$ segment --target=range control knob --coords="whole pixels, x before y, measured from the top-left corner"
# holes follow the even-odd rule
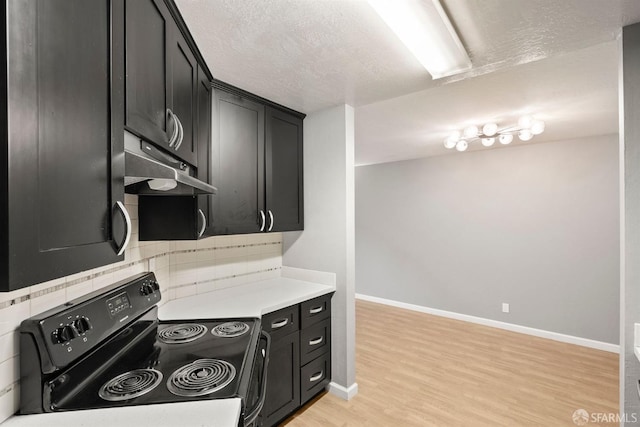
[[[143,283],[143,284],[140,290],[141,295],[146,296],[151,294],[155,291],[154,290],[151,284],[147,283]]]
[[[62,336],[62,333],[64,328],[60,327],[55,330],[51,333],[51,338],[53,343],[56,344],[60,344],[65,342]]]
[[[62,328],[63,329],[62,334],[61,334],[65,342],[70,341],[70,340],[79,336],[78,332],[71,325],[67,325]]]
[[[71,325],[67,325],[62,327],[57,328],[52,334],[52,338],[55,343],[59,344],[63,344],[80,335],[78,333]]]
[[[151,281],[150,284],[154,292],[159,291],[160,287],[159,283],[156,281]]]
[[[92,328],[92,326],[88,318],[83,316],[73,321],[73,326],[78,333],[80,334],[84,333]]]

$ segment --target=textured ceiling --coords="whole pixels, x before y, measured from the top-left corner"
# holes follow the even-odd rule
[[[551,58],[491,73],[361,107],[356,110],[356,164],[367,164],[446,154],[460,155],[443,147],[443,140],[452,132],[473,124],[480,126],[487,122],[494,121],[501,125],[511,125],[516,123],[520,115],[529,114],[546,122],[546,131],[529,142],[520,142],[517,137],[511,145],[505,147],[495,143],[494,149],[524,144],[571,139],[594,135],[616,133],[618,124],[617,70],[618,43],[614,41]],[[479,143],[470,144],[469,150],[484,149]]]
[[[175,0],[215,77],[305,113],[344,103],[356,106],[356,162],[362,164],[441,154],[442,138],[447,129],[469,121],[483,118],[508,119],[511,112],[528,110],[547,120],[546,140],[615,132],[617,124],[617,45],[615,40],[622,26],[640,21],[640,0],[441,0],[471,57],[474,67],[469,73],[433,81],[364,0]]]

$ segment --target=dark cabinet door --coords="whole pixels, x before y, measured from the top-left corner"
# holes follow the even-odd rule
[[[140,195],[138,199],[139,233],[139,241],[169,240],[193,240],[198,239],[202,221],[201,217],[198,212],[198,196],[158,196]]]
[[[197,106],[196,98],[198,65],[194,56],[184,37],[175,24],[170,27],[169,54],[168,58],[169,64],[169,85],[167,89],[167,93],[171,110],[179,122],[179,129],[178,138],[170,150],[183,160],[196,166],[197,148],[197,116],[196,112]]]
[[[166,111],[170,106],[166,88],[170,85],[168,64],[171,50],[167,42],[173,32],[173,20],[163,0],[126,0],[126,12],[126,126],[131,132],[164,148],[168,149],[169,138],[173,132],[173,125]]]
[[[213,185],[211,165],[212,158],[211,139],[211,125],[212,121],[211,96],[211,87],[210,82],[203,70],[200,67],[198,71],[197,98],[197,165],[198,179]],[[212,234],[213,222],[213,202],[216,196],[214,195],[200,195],[198,198],[198,214],[202,222],[200,225],[199,234],[204,237]]]
[[[138,200],[139,230],[139,237],[140,241],[157,240],[194,240],[207,236],[212,224],[211,217],[212,195],[184,196],[146,196],[140,195]],[[211,147],[211,90],[210,83],[204,71],[199,68],[198,75],[197,108],[195,132],[199,155],[197,159],[197,178],[205,182],[211,182],[211,169],[210,165]]]
[[[8,231],[2,238],[2,245],[10,248],[9,260],[4,266],[0,290],[12,290],[121,260],[117,253],[124,237],[123,217],[116,204],[124,199],[123,99],[124,57],[118,53],[124,50],[124,6],[122,0],[39,0],[31,2],[10,2],[8,6],[9,93],[7,103],[9,111],[8,142],[8,165],[0,165],[8,179],[7,206],[0,206]]]
[[[299,330],[284,337],[272,341],[267,376],[267,388],[265,404],[262,414],[265,426],[273,426],[300,406],[300,364],[299,341]]]
[[[303,157],[302,153],[303,129],[303,122],[300,117],[271,107],[267,107],[266,114],[266,189],[267,231],[283,231],[302,230],[304,226],[303,215]]]
[[[214,95],[212,161],[213,185],[219,189],[213,200],[213,233],[218,234],[238,234],[264,231],[266,216],[264,208],[264,105],[240,96],[215,88]]]

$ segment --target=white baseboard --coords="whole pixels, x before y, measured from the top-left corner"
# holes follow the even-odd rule
[[[530,335],[596,349],[616,353],[620,353],[620,346],[618,345],[579,337],[533,328],[479,317],[426,307],[362,294],[356,293],[355,298],[363,300],[373,302],[424,313],[455,319],[497,328]]]
[[[328,392],[344,400],[349,400],[355,396],[358,392],[358,384],[356,383],[351,384],[349,387],[345,387],[334,382],[330,382],[328,386]]]

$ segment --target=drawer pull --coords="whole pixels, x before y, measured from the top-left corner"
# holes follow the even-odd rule
[[[319,380],[323,377],[324,373],[324,371],[321,371],[317,373],[309,378],[310,383],[311,382],[315,382]]]
[[[311,315],[319,313],[323,311],[323,307],[322,305],[317,307],[309,309],[309,314]]]
[[[287,325],[290,319],[286,318],[279,321],[273,322],[272,321],[271,328],[274,329],[278,329],[283,327]]]
[[[309,345],[312,346],[318,345],[319,344],[323,342],[323,336],[321,336],[317,338],[309,341]]]

